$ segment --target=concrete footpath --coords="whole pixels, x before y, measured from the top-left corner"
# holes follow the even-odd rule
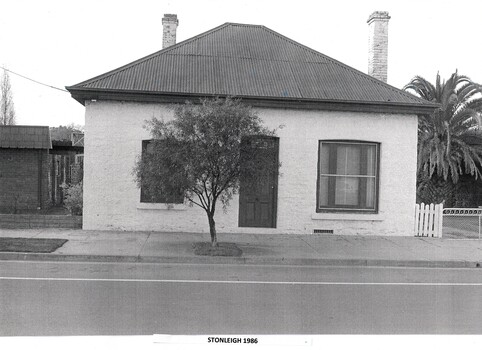
[[[243,253],[240,258],[195,256],[192,246],[194,242],[209,241],[209,234],[145,232],[89,231],[66,229],[0,229],[0,237],[53,238],[68,239],[65,244],[52,253],[30,253],[0,252],[0,260],[33,260],[158,263],[187,263],[295,265],[356,266],[399,266],[422,267],[479,267],[482,263],[482,240],[455,240],[432,238],[402,237],[338,236],[331,235],[245,234],[218,234],[218,241],[236,243]]]

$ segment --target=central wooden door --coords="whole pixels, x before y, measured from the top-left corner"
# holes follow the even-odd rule
[[[270,161],[270,165],[266,165],[265,169],[260,169],[262,176],[254,183],[247,183],[246,179],[241,178],[239,201],[239,227],[263,227],[276,228],[278,181],[279,138],[275,137],[264,137],[250,137],[248,141],[244,143],[244,147],[254,147],[258,153],[269,157]]]

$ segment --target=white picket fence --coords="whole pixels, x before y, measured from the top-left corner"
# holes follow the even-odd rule
[[[426,204],[422,203],[420,204],[416,204],[415,211],[415,219],[414,230],[415,236],[424,237],[442,237],[443,204]]]

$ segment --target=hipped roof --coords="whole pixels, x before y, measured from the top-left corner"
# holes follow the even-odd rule
[[[183,102],[186,98],[217,96],[237,96],[257,105],[264,104],[283,107],[306,107],[342,110],[360,110],[408,113],[430,113],[438,106],[387,84],[260,25],[227,23],[216,28],[109,72],[67,88],[82,105],[87,99],[109,99],[122,100]]]

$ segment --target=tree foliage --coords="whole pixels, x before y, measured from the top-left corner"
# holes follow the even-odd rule
[[[476,178],[482,175],[480,168],[482,161],[482,138],[480,130],[482,111],[482,88],[467,77],[456,72],[446,81],[442,81],[438,73],[435,85],[420,76],[414,77],[403,89],[413,92],[420,97],[426,100],[439,103],[440,107],[432,114],[419,117],[418,134],[418,177],[420,188],[427,193],[437,193],[437,201],[444,193],[448,195],[454,191],[452,186],[441,183],[446,182],[457,183],[460,175],[469,174]]]
[[[188,103],[174,107],[174,118],[168,121],[154,118],[146,124],[153,138],[153,150],[139,158],[133,171],[137,184],[151,193],[163,193],[174,198],[180,192],[188,202],[203,209],[207,215],[210,229],[212,245],[217,245],[214,215],[219,201],[225,210],[234,194],[238,192],[241,176],[248,183],[254,183],[264,176],[263,170],[272,164],[272,158],[265,152],[256,152],[256,147],[246,147],[248,138],[255,136],[273,136],[275,132],[264,127],[259,117],[251,108],[232,98],[202,99],[200,104]]]
[[[64,204],[66,208],[70,211],[72,215],[82,215],[83,209],[83,186],[82,181],[80,183],[67,185],[65,184],[60,186],[64,189]]]
[[[77,125],[73,123],[63,126],[61,125],[57,127],[50,127],[50,131],[51,137],[52,140],[65,141],[71,141],[71,137],[72,133],[83,133],[84,127],[81,125]]]
[[[9,76],[6,70],[4,70],[0,81],[0,125],[16,125],[16,116],[14,107],[13,96]]]

